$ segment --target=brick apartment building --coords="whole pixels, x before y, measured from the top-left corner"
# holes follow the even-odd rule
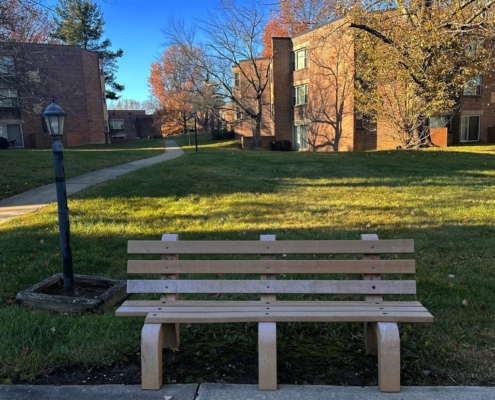
[[[14,147],[21,148],[42,148],[51,147],[52,142],[41,115],[53,96],[67,114],[62,142],[67,146],[77,146],[87,144],[100,144],[106,142],[107,115],[102,60],[94,53],[75,46],[27,43],[0,43],[0,135],[10,141],[15,140]]]
[[[290,141],[294,150],[341,151],[384,149],[394,148],[399,145],[387,132],[392,128],[386,120],[379,118],[374,126],[369,125],[355,109],[354,89],[355,63],[356,55],[352,39],[346,33],[346,25],[340,19],[292,37],[272,38],[273,54],[271,59],[265,58],[257,60],[257,64],[266,64],[269,69],[267,89],[262,94],[263,110],[261,137],[261,147],[268,148],[273,141],[284,140]],[[435,134],[434,141],[440,145],[495,142],[495,90],[495,77],[487,75],[477,77],[464,89],[460,100],[459,111],[431,118],[430,125]],[[243,148],[250,148],[252,141],[252,121],[238,111],[233,119],[236,132],[241,137]],[[234,87],[244,91],[243,75],[234,67]],[[444,141],[440,135],[447,129],[447,137]],[[246,65],[252,61],[245,60]]]
[[[120,141],[124,140],[127,141],[137,137],[150,137],[154,136],[153,121],[153,115],[147,115],[145,110],[108,110],[109,126],[109,130],[112,141]]]

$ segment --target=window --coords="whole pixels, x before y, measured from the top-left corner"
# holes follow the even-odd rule
[[[463,93],[464,96],[480,96],[481,94],[482,81],[482,77],[483,76],[479,75],[472,79],[464,86]]]
[[[20,124],[10,124],[8,125],[4,124],[0,124],[0,136],[6,139],[10,142],[14,142],[13,145],[15,147],[24,147],[23,138],[22,132]]]
[[[293,88],[293,105],[296,106],[304,104],[307,104],[308,100],[308,86],[309,85],[305,84],[303,85],[297,86]]]
[[[239,72],[235,72],[234,75],[234,85],[235,87],[239,87],[240,85],[240,76]]]
[[[364,128],[363,121],[364,116],[362,112],[356,112],[355,115],[355,128]]]
[[[243,115],[241,109],[238,107],[237,106],[236,113],[236,118],[237,120],[241,120]]]
[[[299,126],[294,126],[294,150],[300,151],[301,150],[307,150],[308,148],[308,125],[297,125]]]
[[[16,89],[0,89],[0,107],[19,107],[18,94]]]
[[[14,68],[14,58],[11,56],[0,56],[0,75],[12,75],[15,73]]]
[[[438,116],[434,116],[430,117],[429,122],[429,126],[432,128],[438,128],[447,127],[447,131],[450,132],[452,131],[452,120],[453,116],[451,115],[442,115]]]
[[[480,117],[478,116],[461,116],[461,142],[479,141],[479,135]]]
[[[299,70],[307,67],[307,49],[303,49],[301,50],[295,51],[293,54],[293,70]]]
[[[110,120],[111,129],[116,130],[123,130],[124,128],[124,121],[122,120],[112,120],[111,122]]]

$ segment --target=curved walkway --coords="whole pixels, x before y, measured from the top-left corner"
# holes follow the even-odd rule
[[[162,155],[134,161],[99,170],[80,175],[66,180],[67,195],[70,195],[93,185],[104,182],[130,172],[162,162],[176,158],[184,154],[183,151],[174,140],[165,140],[165,151]],[[37,210],[57,200],[56,193],[55,183],[42,186],[0,201],[0,224],[4,223],[12,219]]]

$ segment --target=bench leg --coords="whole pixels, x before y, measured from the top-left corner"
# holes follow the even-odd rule
[[[375,328],[373,323],[364,322],[364,335],[366,354],[371,354],[373,355],[377,354],[377,338]]]
[[[160,389],[162,385],[162,359],[164,332],[163,324],[144,324],[142,331],[141,344],[142,389]]]
[[[400,392],[400,338],[397,323],[375,323],[378,348],[378,363],[379,385],[382,392]]]
[[[259,322],[259,342],[258,346],[259,358],[259,390],[277,390],[277,360],[276,337],[276,323],[272,322]]]

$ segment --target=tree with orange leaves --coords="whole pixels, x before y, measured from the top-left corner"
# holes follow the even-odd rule
[[[262,54],[265,57],[271,57],[273,53],[272,44],[272,37],[284,37],[296,35],[306,30],[331,20],[336,16],[336,11],[334,1],[322,0],[279,0],[277,8],[271,15],[262,36],[263,49]]]
[[[158,101],[160,110],[157,110],[160,117],[160,122],[163,132],[168,135],[188,132],[188,120],[193,112],[192,73],[187,64],[179,49],[175,46],[171,46],[165,50],[160,60],[151,64],[151,71],[149,79],[149,84],[151,93]]]

